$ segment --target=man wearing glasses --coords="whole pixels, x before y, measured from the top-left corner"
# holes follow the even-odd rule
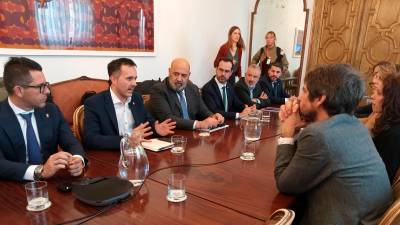
[[[58,108],[53,103],[46,103],[47,97],[50,92],[49,85],[45,78],[40,65],[34,61],[24,57],[11,57],[9,61],[5,64],[3,76],[4,84],[9,96],[9,97],[0,103],[0,179],[23,180],[37,180],[46,179],[52,177],[58,170],[65,169],[73,176],[78,176],[82,173],[84,165],[84,150],[71,131]],[[57,151],[58,145],[64,150],[62,151]]]

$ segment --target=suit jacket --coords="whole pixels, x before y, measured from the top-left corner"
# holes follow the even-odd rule
[[[263,91],[268,95],[270,100],[272,104],[284,104],[285,102],[285,98],[289,98],[290,96],[284,91],[283,87],[282,80],[278,78],[277,81],[276,86],[277,84],[277,90],[276,94],[272,85],[272,81],[266,76],[261,76],[260,81],[259,81]]]
[[[120,149],[120,141],[122,137],[119,134],[118,124],[115,110],[111,95],[110,90],[106,90],[89,98],[84,102],[84,135],[85,147],[89,149]],[[128,105],[132,113],[134,120],[134,128],[142,123],[149,122],[153,129],[153,133],[155,133],[154,126],[155,119],[145,110],[142,97],[138,93],[134,92]]]
[[[215,68],[218,67],[218,63],[221,57],[222,58],[227,58],[230,50],[228,44],[224,43],[220,48],[214,61],[214,66]],[[240,78],[242,76],[241,73],[241,62],[242,52],[242,48],[237,48],[238,58],[237,66],[237,70],[232,74],[232,76],[236,76]]]
[[[21,127],[16,116],[10,106],[7,99],[6,99],[0,103],[0,178],[22,181],[25,173],[27,169],[30,165],[26,163],[26,147]],[[58,145],[64,150],[74,155],[80,155],[85,158],[84,151],[79,141],[75,138],[58,107],[51,103],[47,103],[45,107],[33,109],[38,129],[43,163],[53,154],[57,152],[58,148]]]
[[[225,110],[222,97],[217,83],[214,76],[211,80],[204,85],[202,89],[202,96],[205,103],[211,111],[215,113],[219,113],[223,116],[228,119],[236,119],[236,113],[241,112],[245,107],[243,103],[236,97],[233,87],[228,81],[226,85],[226,90],[228,102],[228,109],[226,113]]]
[[[388,175],[391,182],[395,182],[393,180],[400,165],[400,152],[398,149],[400,145],[400,123],[398,122],[391,125],[389,129],[383,131],[374,137],[373,136],[373,140],[378,152],[382,158],[382,159],[385,164]]]
[[[275,167],[275,177],[278,189],[282,192],[292,194],[303,194],[305,198],[305,213],[301,221],[302,225],[311,224],[315,225],[338,224],[354,225],[367,224],[376,224],[377,220],[385,211],[392,201],[392,191],[385,167],[374,146],[368,131],[356,118],[347,114],[338,114],[325,121],[313,123],[300,132],[295,145],[286,144],[278,145]]]
[[[191,82],[189,80],[184,90],[186,99],[189,117],[191,119],[183,119],[182,111],[178,97],[176,92],[170,87],[169,82],[167,77],[160,83],[155,84],[151,93],[151,97],[150,101],[149,106],[150,111],[155,118],[161,121],[170,118],[176,122],[176,127],[179,129],[184,129],[193,130],[193,125],[195,120],[202,120],[212,115],[212,113],[206,106],[202,100],[198,87]]]
[[[259,109],[264,108],[271,105],[271,102],[269,98],[267,99],[261,99],[259,98],[262,92],[263,92],[261,86],[258,81],[253,90],[253,98],[257,98],[260,102],[261,103],[255,103],[251,100],[250,95],[250,91],[248,86],[245,82],[245,77],[242,77],[235,85],[235,92],[237,97],[245,104],[249,106],[256,104],[256,108]]]

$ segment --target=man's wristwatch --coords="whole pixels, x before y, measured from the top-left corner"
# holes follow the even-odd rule
[[[40,165],[36,167],[34,171],[34,175],[33,177],[35,181],[43,180],[43,174],[42,176],[43,170],[43,165]]]

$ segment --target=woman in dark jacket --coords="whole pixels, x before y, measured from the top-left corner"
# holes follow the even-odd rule
[[[284,50],[277,46],[276,45],[276,36],[275,32],[271,31],[268,31],[265,36],[266,43],[267,44],[263,47],[252,57],[251,62],[253,64],[259,64],[261,69],[261,76],[268,76],[267,73],[272,63],[278,63],[282,65],[283,66],[282,75],[284,77],[289,77],[290,75],[288,70],[288,66],[289,64],[285,54]]]
[[[386,166],[389,178],[392,183],[400,164],[400,73],[392,74],[388,76],[383,80],[377,80],[373,89],[372,100],[372,107],[373,111],[370,117],[369,129],[370,129],[373,136],[373,140],[376,147]]]

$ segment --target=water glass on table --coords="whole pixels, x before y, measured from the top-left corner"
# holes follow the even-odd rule
[[[51,202],[49,200],[47,186],[47,182],[43,181],[33,181],[35,182],[30,182],[25,184],[25,188],[26,192],[28,205],[26,206],[27,210],[32,211],[40,211],[46,209],[51,206]]]
[[[262,127],[261,124],[260,119],[252,117],[249,117],[247,121],[244,130],[245,141],[248,142],[259,140],[261,136]]]
[[[242,147],[241,152],[240,159],[247,161],[255,160],[255,146],[256,144],[251,142],[249,143],[245,142],[243,148]]]
[[[187,140],[187,138],[181,135],[174,135],[171,137],[171,141],[174,145],[171,150],[172,153],[183,153],[185,151]]]
[[[186,200],[187,199],[185,183],[185,176],[182,174],[178,174],[174,173],[169,176],[168,180],[167,195],[167,200],[171,202],[181,202]]]
[[[262,113],[261,122],[265,122],[266,123],[270,122],[270,120],[271,112],[267,110],[263,110],[261,111]]]

